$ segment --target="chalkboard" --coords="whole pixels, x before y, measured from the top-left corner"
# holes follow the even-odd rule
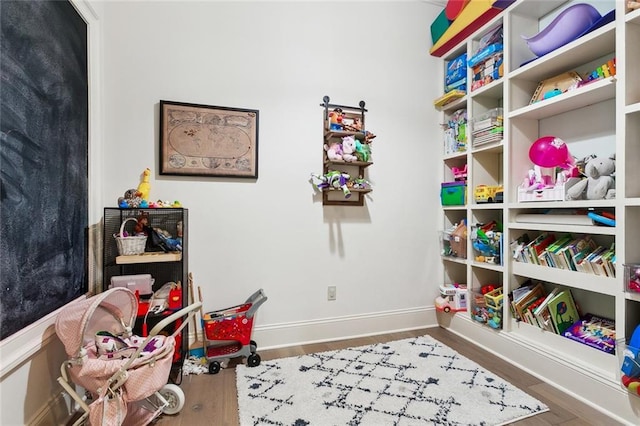
[[[88,170],[88,108],[87,25],[69,1],[2,1],[0,5],[0,169],[0,339],[4,339],[84,293],[87,288]]]

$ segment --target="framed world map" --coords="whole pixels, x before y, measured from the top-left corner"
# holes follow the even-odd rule
[[[160,100],[160,175],[174,175],[250,178],[258,179],[258,110],[201,105]]]

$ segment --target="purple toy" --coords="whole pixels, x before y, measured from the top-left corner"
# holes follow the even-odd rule
[[[599,12],[591,5],[584,3],[580,3],[571,6],[564,10],[545,28],[536,35],[529,37],[521,36],[527,43],[530,50],[538,56],[542,56],[576,39],[602,18]]]

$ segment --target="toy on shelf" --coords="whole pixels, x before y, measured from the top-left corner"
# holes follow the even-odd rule
[[[467,114],[466,109],[459,109],[453,113],[446,123],[442,126],[444,129],[445,154],[461,153],[466,152],[467,144]]]
[[[485,324],[494,329],[500,329],[502,326],[502,306],[503,300],[502,287],[491,284],[481,287],[481,293],[475,293],[471,313],[472,320]]]
[[[466,96],[466,92],[461,90],[454,89],[433,101],[435,107],[439,109],[452,102],[465,96]]]
[[[640,264],[625,264],[624,267],[625,272],[624,276],[625,288],[626,291],[640,293]]]
[[[448,62],[446,69],[445,84],[445,94],[455,89],[466,92],[466,82],[467,60],[467,54],[464,53]]]
[[[581,87],[595,81],[601,80],[601,79],[615,76],[617,74],[616,67],[616,59],[615,57],[600,66],[590,73],[586,75],[582,81],[578,83],[578,87]]]
[[[124,196],[118,198],[118,206],[121,208],[134,208],[143,207],[142,205],[144,200],[141,197],[139,192],[135,189],[128,189],[124,194]]]
[[[557,96],[580,87],[580,85],[583,81],[579,74],[573,71],[569,71],[548,79],[541,81],[538,85],[530,101],[531,104]]]
[[[466,162],[462,168],[454,167],[451,168],[452,173],[455,181],[466,181],[467,179],[467,165]]]
[[[474,194],[474,198],[475,202],[479,204],[488,203],[499,203],[503,201],[503,185],[488,185],[480,184],[475,187]]]
[[[343,125],[342,123],[345,116],[344,111],[340,108],[336,108],[328,114],[329,116],[330,130],[340,131],[343,130]]]
[[[621,364],[621,383],[627,390],[635,394],[640,395],[640,325],[638,325],[633,332],[628,345],[624,345],[624,339],[617,343],[623,347],[623,350],[618,352],[621,356],[622,361]]]
[[[581,180],[567,190],[567,200],[578,200],[585,199],[589,200],[608,199],[614,199],[616,194],[615,185],[615,170],[616,166],[615,159],[615,153],[608,158],[600,157],[595,157],[591,158],[586,162],[584,172],[585,178]]]
[[[475,53],[467,62],[468,67],[472,69],[473,81],[472,79],[471,90],[473,91],[500,78],[504,75],[503,56],[503,29],[501,25],[492,29],[484,36],[479,41],[478,47]]]
[[[472,246],[476,253],[475,261],[502,265],[502,227],[494,221],[485,224],[479,224],[472,227],[471,238]]]
[[[467,230],[466,221],[462,219],[462,221],[454,225],[445,231],[441,231],[441,255],[445,257],[456,257],[466,259],[467,257]]]
[[[346,136],[342,138],[342,160],[348,162],[352,162],[357,160],[357,156],[354,154],[356,150],[356,141],[355,137],[350,135],[351,136]]]
[[[503,108],[494,108],[483,114],[477,116],[472,119],[471,124],[472,144],[474,147],[489,143],[502,141],[503,137]]]
[[[137,191],[142,199],[148,202],[151,188],[150,182],[150,178],[151,170],[147,167],[143,172],[141,181],[137,188]]]
[[[615,322],[614,320],[597,316],[592,314],[586,314],[583,319],[577,321],[563,332],[563,336],[607,353],[614,353],[616,341]]]
[[[594,25],[603,18],[594,6],[584,3],[579,3],[568,7],[555,17],[551,23],[541,31],[530,37],[522,36],[531,51],[538,57],[545,55],[575,40],[590,31]]]
[[[347,185],[351,178],[349,174],[335,170],[332,170],[323,175],[312,173],[311,175],[313,182],[317,189],[321,191],[327,189],[338,189],[343,191],[345,200],[351,197],[351,191]]]
[[[560,167],[564,169],[569,169],[575,166],[575,161],[569,152],[567,145],[561,138],[553,136],[543,136],[535,141],[530,147],[529,152],[529,159],[537,166],[549,168]]]
[[[453,283],[455,284],[448,284],[440,285],[440,296],[435,299],[435,307],[438,311],[442,311],[446,313],[462,311],[466,311],[467,307],[467,288],[465,284]]]

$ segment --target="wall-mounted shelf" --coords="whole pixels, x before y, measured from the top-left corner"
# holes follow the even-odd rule
[[[320,106],[324,108],[323,119],[323,177],[333,172],[339,172],[350,176],[346,182],[346,190],[339,185],[322,188],[322,195],[323,205],[356,206],[364,206],[365,196],[373,190],[367,179],[366,169],[373,164],[371,160],[370,144],[375,135],[367,131],[365,125],[365,102],[361,100],[358,106],[331,104],[329,96],[324,96]],[[330,158],[329,148],[336,145],[342,147],[344,138],[354,137],[356,145],[361,148],[352,153],[347,152],[346,157],[352,161],[341,159]],[[349,154],[357,156],[357,160],[350,159]]]

